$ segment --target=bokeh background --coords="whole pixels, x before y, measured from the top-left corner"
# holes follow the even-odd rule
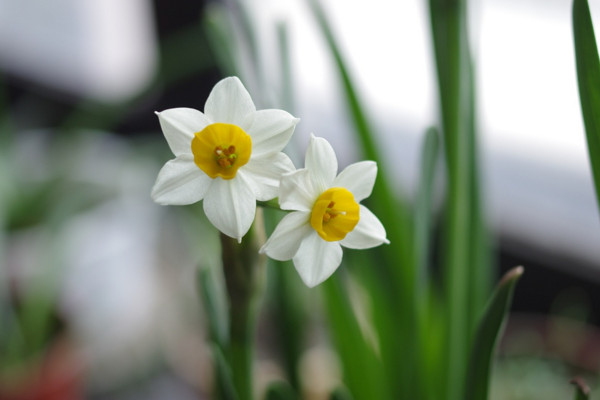
[[[26,387],[49,398],[130,399],[209,399],[213,372],[204,314],[197,293],[197,267],[218,268],[218,239],[198,205],[178,208],[156,206],[148,195],[161,165],[171,157],[154,111],[180,106],[201,109],[211,88],[222,76],[238,73],[260,108],[286,108],[302,119],[287,150],[299,168],[311,131],[330,140],[343,166],[356,161],[359,153],[352,136],[332,58],[303,0],[206,1],[118,0],[0,0],[0,335],[0,386]],[[498,275],[516,264],[527,268],[517,289],[492,386],[494,399],[526,399],[534,389],[538,398],[567,398],[571,391],[555,378],[578,370],[595,377],[600,367],[600,228],[577,92],[569,2],[560,0],[475,0],[469,3],[470,30],[476,73],[482,185]],[[419,170],[420,147],[425,130],[438,119],[435,70],[426,3],[418,0],[396,1],[322,1],[365,105],[398,194],[413,199]],[[308,300],[311,324],[305,335],[301,370],[305,385],[316,392],[340,379],[338,361],[329,344],[318,297]],[[260,345],[257,366],[258,389],[283,374],[276,346],[278,335],[271,327],[273,312],[267,292],[257,338]],[[600,3],[591,1],[592,17],[599,22]],[[442,178],[436,188],[438,203],[443,202],[444,184]],[[287,57],[283,58],[279,43],[285,32]],[[244,23],[250,23],[255,37],[246,37]],[[50,397],[57,386],[67,390],[57,397]],[[297,287],[304,296],[313,297],[308,289]],[[289,62],[290,76],[280,67]]]

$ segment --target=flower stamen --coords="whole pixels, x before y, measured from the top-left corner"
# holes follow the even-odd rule
[[[335,204],[335,202],[331,201],[328,205],[323,216],[323,222],[326,223],[339,215],[346,215],[346,211],[341,211],[334,208]]]
[[[341,240],[350,232],[354,229],[359,220],[359,206],[351,192],[344,188],[330,188],[319,196],[314,205],[311,214],[310,224],[325,241],[337,241]]]
[[[231,145],[229,147],[223,146],[217,146],[214,152],[216,157],[216,161],[219,166],[223,168],[231,168],[237,159],[237,155],[235,151],[235,146]]]
[[[194,137],[191,144],[192,151],[196,165],[210,177],[215,178],[220,177],[227,180],[235,177],[237,170],[248,162],[250,158],[252,146],[252,142],[250,136],[239,127],[232,124],[217,123],[206,126],[202,131],[195,133]]]

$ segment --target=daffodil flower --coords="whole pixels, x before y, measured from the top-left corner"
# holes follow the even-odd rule
[[[351,164],[336,176],[338,167],[336,156],[331,146],[325,139],[312,136],[306,153],[305,168],[284,175],[281,180],[279,202],[282,209],[292,211],[283,218],[260,251],[272,258],[281,261],[292,259],[295,267],[305,284],[310,287],[316,286],[331,276],[341,263],[342,257],[342,246],[354,249],[364,249],[388,243],[385,229],[377,217],[359,202],[371,195],[377,172],[377,164],[371,160]]]
[[[175,158],[167,162],[160,171],[152,191],[152,198],[158,203],[164,205],[186,205],[203,200],[204,212],[212,224],[223,233],[240,241],[249,229],[255,217],[256,201],[266,201],[277,197],[281,174],[295,170],[291,160],[281,151],[288,142],[299,120],[283,110],[270,109],[257,111],[249,94],[238,78],[230,77],[222,80],[215,85],[206,102],[204,112],[189,108],[174,108],[157,113],[162,130]]]

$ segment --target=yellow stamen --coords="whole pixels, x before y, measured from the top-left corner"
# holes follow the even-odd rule
[[[310,222],[312,227],[318,233],[320,237],[327,241],[337,241],[341,240],[350,232],[354,229],[359,220],[359,206],[351,192],[344,188],[331,188],[320,195],[313,206]]]
[[[242,129],[236,125],[223,123],[216,123],[206,126],[202,131],[196,132],[192,140],[191,147],[195,164],[206,173],[209,177],[214,178],[220,177],[227,180],[235,177],[238,169],[249,161],[252,148],[252,141],[250,136]]]

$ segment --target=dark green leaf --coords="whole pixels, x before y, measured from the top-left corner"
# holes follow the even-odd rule
[[[439,138],[438,130],[432,127],[427,130],[423,145],[421,161],[421,172],[415,205],[415,215],[414,232],[415,257],[417,268],[416,281],[417,291],[422,293],[427,279],[427,270],[429,266],[429,258],[431,241],[432,215],[432,195],[435,178],[435,172],[438,158]]]
[[[372,344],[365,336],[350,302],[350,294],[348,288],[344,285],[343,274],[338,272],[321,285],[328,314],[329,328],[333,341],[337,348],[343,367],[344,382],[357,400],[385,399],[390,398],[385,380],[386,378],[380,361],[376,355]]]
[[[513,295],[515,285],[525,270],[521,267],[516,267],[506,273],[498,285],[480,321],[474,340],[467,372],[467,378],[465,384],[465,395],[463,398],[467,400],[486,400],[488,395],[491,366],[498,337],[499,337],[508,314]]]
[[[596,190],[596,196],[600,205],[600,62],[589,8],[587,0],[573,0],[573,27],[575,47],[575,55],[581,106],[586,133],[589,154]]]
[[[345,388],[341,387],[337,387],[331,394],[329,398],[329,400],[353,400],[353,398],[349,391]]]
[[[203,304],[207,315],[210,332],[213,341],[221,348],[226,348],[228,341],[228,318],[223,305],[225,300],[221,298],[214,279],[212,279],[210,268],[200,268],[198,275],[199,293],[202,298]]]
[[[268,387],[265,396],[265,400],[297,400],[298,396],[289,384],[284,381],[271,383]]]
[[[235,386],[233,382],[232,373],[231,369],[222,351],[218,346],[214,345],[212,347],[216,372],[217,389],[218,393],[218,398],[222,400],[238,400],[239,398],[236,392]]]
[[[468,356],[469,346],[476,323],[476,317],[479,313],[489,286],[490,263],[486,253],[486,238],[478,190],[477,159],[473,66],[470,53],[467,29],[467,0],[429,0],[432,35],[436,60],[440,99],[441,117],[447,176],[447,196],[443,234],[445,299],[447,331],[446,358],[440,365],[447,380],[439,393],[449,399],[460,400]]]

